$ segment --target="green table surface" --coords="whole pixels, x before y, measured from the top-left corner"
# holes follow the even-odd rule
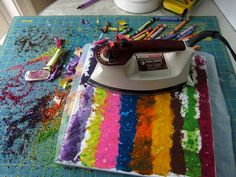
[[[59,37],[65,40],[65,47],[68,52],[64,66],[73,55],[74,49],[98,39],[101,34],[100,28],[104,26],[107,21],[111,22],[112,26],[117,27],[117,20],[124,19],[132,28],[137,29],[150,19],[150,16],[49,16],[51,17],[43,16],[39,17],[15,17],[12,23],[5,41],[0,51],[0,131],[1,137],[0,152],[0,175],[3,176],[86,176],[126,176],[121,174],[115,174],[97,171],[93,171],[79,168],[67,167],[59,165],[54,163],[57,134],[60,124],[63,107],[56,107],[53,100],[55,95],[62,94],[66,95],[68,91],[61,87],[62,78],[49,82],[43,82],[27,83],[24,79],[24,74],[27,70],[31,70],[41,68],[45,62],[41,61],[29,62],[43,54],[55,45],[54,38]],[[206,40],[200,43],[202,51],[205,51],[215,56],[217,68],[221,85],[230,117],[233,135],[234,152],[236,152],[236,78],[225,46],[217,40]],[[190,21],[182,30],[186,29],[189,25],[194,24],[198,26],[196,31],[209,30],[219,30],[216,17],[191,17]],[[180,22],[174,22],[162,21],[168,26],[163,34],[167,34]],[[103,37],[115,38],[115,32],[105,33]],[[160,22],[155,22],[153,26]]]

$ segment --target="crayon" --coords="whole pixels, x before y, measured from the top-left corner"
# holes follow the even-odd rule
[[[157,20],[164,21],[182,21],[183,18],[181,17],[173,16],[169,16],[167,17],[163,16],[161,17],[157,17]]]
[[[111,31],[116,32],[120,30],[118,28],[110,27],[109,26],[108,31]]]
[[[195,24],[190,26],[188,28],[179,34],[181,35],[181,36],[188,32],[188,31],[195,30],[197,26]]]
[[[146,32],[136,38],[133,39],[135,40],[141,40],[145,38],[149,33],[150,32]]]
[[[144,25],[139,28],[133,35],[134,37],[136,35],[145,29],[154,22],[156,18],[151,18],[151,19],[147,21]]]
[[[181,29],[189,20],[188,18],[184,20],[175,27],[169,34],[170,35],[175,33]]]
[[[178,39],[183,38],[192,34],[194,34],[192,33],[196,30],[189,30],[185,32],[185,33],[177,35],[176,38],[176,39],[180,40]]]
[[[105,26],[100,30],[104,33],[108,32],[108,31],[110,27],[110,23],[108,22],[106,22]]]
[[[193,50],[198,51],[200,50],[200,46],[198,45],[196,45],[192,47]]]
[[[192,34],[185,37],[182,37],[177,40],[180,40],[187,41],[192,38],[196,36],[196,34]]]
[[[176,37],[178,33],[172,33],[174,34],[170,34],[164,37],[163,39],[167,40],[172,39]]]
[[[88,1],[84,3],[77,7],[77,9],[82,9],[86,8],[91,5],[97,2],[98,1],[100,0],[88,0]]]
[[[163,26],[163,24],[159,24],[146,36],[145,40],[146,38],[147,40],[150,39],[151,35],[156,32],[159,28]]]
[[[156,39],[162,39],[166,36],[164,35],[160,35],[162,36],[158,36],[158,37],[154,39],[158,40]]]
[[[192,34],[195,30],[196,29],[196,25],[192,25],[178,35],[177,36],[176,38],[179,39],[187,36]]]
[[[119,33],[120,35],[130,33],[128,32],[132,31],[132,28],[127,28],[125,29]]]
[[[152,28],[150,26],[149,28],[143,31],[132,37],[132,39],[134,39],[147,32],[153,31],[152,30]]]
[[[161,35],[162,30],[163,32],[166,27],[165,23],[163,26],[158,29],[155,33],[151,35],[150,39],[155,39],[160,33]]]

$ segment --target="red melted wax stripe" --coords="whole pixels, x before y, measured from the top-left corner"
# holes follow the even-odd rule
[[[203,69],[203,66],[205,66],[206,62],[202,57],[198,55],[196,56],[195,57],[195,61],[196,65],[195,69],[197,73],[197,78],[198,82],[195,86],[199,93],[199,103],[200,116],[199,121],[200,129],[202,140],[202,147],[199,153],[200,155],[200,159],[202,164],[201,168],[202,174],[202,176],[206,177],[214,177],[215,175],[214,151],[213,148],[213,136],[212,132],[211,115],[209,99],[208,85],[207,82],[207,74],[205,69]]]

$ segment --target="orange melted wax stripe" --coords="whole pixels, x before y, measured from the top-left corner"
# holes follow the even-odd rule
[[[152,146],[152,123],[156,116],[155,100],[155,96],[142,96],[137,102],[136,111],[137,117],[136,134],[135,136],[133,149],[132,156],[130,164],[131,169],[136,172],[140,174],[149,175],[153,174],[152,167],[151,144]]]
[[[133,150],[132,156],[132,160],[130,164],[132,170],[137,172],[141,174],[152,174],[167,175],[171,169],[170,165],[171,159],[170,150],[173,144],[172,139],[173,134],[174,130],[172,125],[173,121],[173,113],[171,107],[171,97],[169,93],[165,93],[157,96],[144,96],[139,99],[137,105],[137,111],[138,122],[136,128],[136,132]]]

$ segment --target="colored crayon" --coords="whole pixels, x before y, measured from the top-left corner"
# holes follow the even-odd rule
[[[184,33],[177,35],[176,38],[177,39],[183,38],[192,34],[194,34],[192,33],[196,30],[191,29],[193,30],[189,30]]]
[[[120,30],[118,28],[110,27],[107,29],[110,31],[116,32]]]
[[[157,30],[153,35],[151,35],[150,39],[155,39],[163,30],[164,32],[164,30],[166,27],[165,23],[164,25]]]
[[[163,39],[167,40],[172,39],[176,37],[178,33],[175,33],[168,35],[163,38]]]
[[[150,32],[146,32],[136,38],[133,39],[135,40],[141,40],[145,38],[149,33]]]
[[[198,51],[200,50],[200,46],[198,45],[196,45],[192,47],[193,50]]]
[[[155,33],[159,28],[163,26],[163,24],[158,24],[146,37],[145,39],[150,39],[151,35]]]
[[[149,28],[143,31],[132,37],[132,39],[134,39],[147,32],[151,32],[152,30],[152,28],[150,26]]]
[[[119,33],[119,34],[123,35],[121,34],[126,34],[130,32],[131,30],[132,32],[132,28],[127,28],[125,29]]]
[[[179,34],[181,35],[181,36],[189,31],[194,30],[195,30],[197,26],[195,24],[190,26],[188,28]]]
[[[145,29],[154,22],[156,18],[151,18],[151,19],[147,21],[144,25],[139,28],[133,35],[134,37],[136,35]]]
[[[77,7],[77,9],[82,9],[86,8],[91,5],[97,2],[98,1],[100,0],[88,0],[88,1],[84,3]]]
[[[185,37],[182,37],[177,40],[180,40],[187,41],[192,38],[196,36],[196,34],[192,34]]]
[[[169,16],[167,17],[163,16],[161,17],[157,17],[157,20],[164,21],[182,21],[183,18],[175,16]]]
[[[169,34],[170,35],[175,33],[181,29],[189,20],[188,18],[184,20],[175,27]]]
[[[189,27],[178,35],[177,34],[177,39],[185,37],[192,34],[195,30],[196,29],[196,25],[192,25]]]
[[[164,35],[162,35],[155,38],[156,39],[162,39],[166,36]]]

